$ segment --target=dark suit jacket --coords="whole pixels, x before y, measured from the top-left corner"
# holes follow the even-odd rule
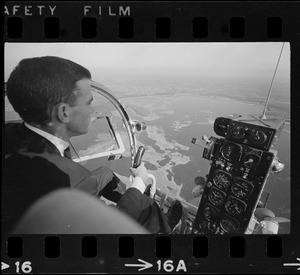
[[[4,169],[2,190],[3,198],[3,218],[4,232],[10,230],[30,206],[38,199],[52,191],[61,188],[70,187],[80,189],[96,196],[99,192],[96,178],[89,170],[67,158],[61,156],[57,148],[51,142],[27,128],[24,124],[16,123],[10,123],[5,125],[4,159]],[[126,213],[148,229],[152,233],[164,232],[169,231],[168,225],[160,210],[155,202],[135,188],[129,188],[118,202],[117,207],[121,211]]]

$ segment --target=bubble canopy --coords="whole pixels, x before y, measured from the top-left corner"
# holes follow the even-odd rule
[[[77,162],[85,161],[91,159],[107,156],[111,157],[112,159],[120,157],[122,153],[124,153],[126,149],[123,143],[129,144],[128,150],[130,151],[132,163],[137,149],[137,144],[134,123],[130,118],[122,105],[119,101],[108,88],[94,81],[91,81],[91,85],[93,96],[93,102],[94,112],[92,116],[89,132],[85,135],[73,137],[71,138],[71,142],[73,149],[73,160]],[[124,141],[119,133],[119,129],[123,129],[124,127],[127,133],[128,141]]]

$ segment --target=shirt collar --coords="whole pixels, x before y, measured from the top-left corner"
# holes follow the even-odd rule
[[[53,145],[54,144],[59,151],[62,156],[64,156],[64,151],[69,147],[69,143],[51,134],[33,126],[26,123],[24,123],[27,128],[33,131],[43,137],[50,141]]]

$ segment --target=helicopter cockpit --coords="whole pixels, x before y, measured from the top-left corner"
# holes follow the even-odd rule
[[[204,146],[203,158],[212,162],[209,174],[205,177],[197,177],[195,181],[197,189],[192,190],[202,196],[199,206],[182,201],[183,209],[183,216],[178,225],[174,228],[173,233],[186,234],[192,233],[197,234],[228,234],[233,233],[244,234],[251,234],[260,227],[267,233],[277,233],[278,227],[278,222],[288,222],[289,220],[270,216],[264,200],[269,197],[264,195],[264,186],[268,177],[269,173],[279,173],[284,167],[273,148],[278,140],[285,121],[284,119],[272,118],[264,119],[253,115],[245,116],[234,115],[228,118],[219,116],[214,123],[214,131],[220,138],[203,136],[204,145],[194,137],[190,143]],[[129,167],[136,165],[140,162],[145,151],[145,147],[139,146],[138,137],[141,131],[146,129],[146,124],[136,120],[132,120],[122,105],[109,89],[93,81],[92,86],[94,97],[95,115],[92,120],[90,132],[86,135],[72,138],[71,142],[73,150],[73,160],[80,163],[89,169],[93,169],[100,164],[110,167],[122,179],[125,184],[129,184]],[[163,183],[156,184],[155,176],[151,175],[151,195],[164,211],[168,209],[174,199],[159,188]]]
[[[264,118],[253,115],[243,116],[236,115],[216,118],[214,122],[214,132],[221,138],[203,136],[202,140],[191,137],[191,146],[199,145],[204,147],[202,158],[211,162],[209,171],[206,177],[195,177],[196,186],[193,190],[194,195],[201,197],[199,205],[192,204],[182,199],[183,213],[182,217],[171,233],[176,234],[254,234],[262,228],[262,233],[277,234],[278,230],[278,223],[290,221],[281,217],[276,217],[266,206],[270,194],[264,191],[265,184],[270,173],[279,173],[284,167],[278,157],[274,147],[280,136],[285,120],[276,118]],[[127,112],[125,108],[110,89],[96,82],[92,81],[93,104],[94,110],[88,134],[70,138],[72,160],[79,163],[91,171],[101,166],[105,166],[111,169],[121,180],[124,184],[123,188],[124,192],[131,181],[129,168],[138,166],[147,152],[147,147],[139,142],[139,134],[148,127],[144,122],[132,119]],[[164,192],[162,188],[164,182],[156,182],[155,175],[149,174],[151,189],[150,195],[159,205],[162,210],[166,211],[175,198]],[[11,109],[6,108],[6,120],[12,121],[18,119]],[[102,197],[106,204],[113,204],[113,203]]]

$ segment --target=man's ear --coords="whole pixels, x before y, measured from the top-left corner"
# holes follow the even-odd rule
[[[71,109],[69,105],[65,103],[59,103],[56,107],[55,111],[56,117],[60,122],[64,123],[68,123],[70,119],[70,115]]]

